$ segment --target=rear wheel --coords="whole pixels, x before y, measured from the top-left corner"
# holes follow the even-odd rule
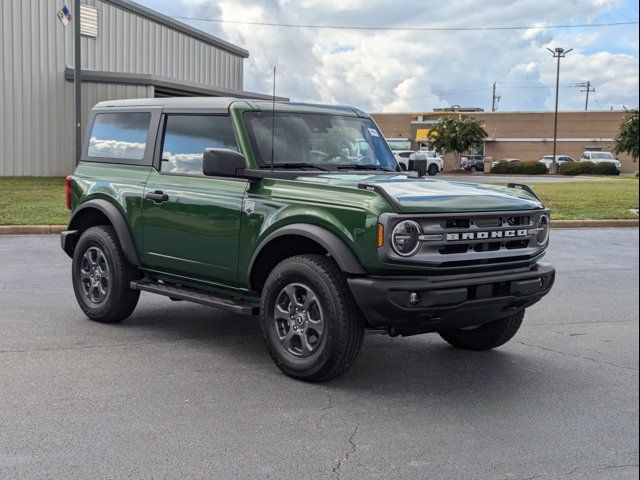
[[[434,176],[439,172],[439,168],[437,164],[433,163],[434,164],[429,165],[427,171],[428,175],[433,176]]]
[[[475,166],[471,166],[470,170],[472,173],[476,173],[478,170],[476,166],[474,165]]]
[[[130,282],[138,276],[138,270],[126,260],[121,249],[116,233],[111,226],[98,226],[90,228],[83,232],[77,244],[74,252],[72,270],[72,278],[75,295],[79,305],[85,314],[92,320],[104,323],[113,323],[118,322],[130,316],[137,304],[141,292],[129,288]]]
[[[509,341],[516,333],[522,324],[525,310],[519,310],[511,316],[475,327],[471,328],[448,330],[438,332],[443,339],[453,346],[458,348],[472,350],[487,350],[499,347]]]
[[[298,255],[285,260],[278,264],[268,277],[262,293],[260,318],[262,331],[269,353],[278,367],[288,376],[305,381],[316,382],[328,380],[344,373],[353,363],[361,347],[364,331],[364,320],[351,295],[343,273],[332,259],[321,255]]]

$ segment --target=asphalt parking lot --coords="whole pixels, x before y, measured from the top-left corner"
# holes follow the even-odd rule
[[[359,359],[345,377],[317,386],[294,381],[280,374],[266,353],[256,320],[145,294],[133,316],[119,325],[101,325],[86,320],[76,304],[70,283],[70,260],[59,250],[57,237],[0,237],[0,478],[48,478],[385,479],[408,478],[449,479],[525,479],[540,478],[637,479],[638,471],[638,229],[555,230],[546,260],[555,264],[559,273],[553,293],[529,311],[524,325],[513,341],[493,352],[474,353],[454,350],[434,335],[400,338],[367,336]]]

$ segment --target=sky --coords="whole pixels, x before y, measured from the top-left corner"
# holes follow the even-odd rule
[[[553,110],[555,98],[556,61],[547,48],[574,48],[561,62],[559,106],[563,110],[584,110],[585,94],[576,84],[590,80],[596,92],[590,94],[590,109],[637,108],[639,101],[639,64],[638,25],[594,28],[505,30],[499,31],[386,31],[274,27],[188,20],[183,17],[288,24],[393,27],[490,27],[568,25],[638,21],[638,3],[631,0],[456,0],[440,1],[424,0],[135,0],[142,4],[247,49],[251,53],[244,66],[244,90],[271,93],[273,66],[277,68],[276,94],[298,101],[352,105],[370,112],[420,112],[453,105],[491,109],[492,85],[496,81],[499,111]]]

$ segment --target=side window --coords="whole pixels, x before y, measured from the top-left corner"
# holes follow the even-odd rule
[[[151,117],[151,112],[122,112],[120,113],[100,113],[95,116],[90,136],[87,154],[88,157],[136,160],[142,160],[144,157]]]
[[[229,116],[199,115],[168,115],[166,120],[160,170],[167,173],[190,174],[201,175],[202,171],[203,153],[206,148],[226,148],[238,151],[237,144]]]

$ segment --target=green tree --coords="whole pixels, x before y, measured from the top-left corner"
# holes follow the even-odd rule
[[[455,169],[461,169],[461,155],[472,148],[482,144],[487,135],[481,123],[471,116],[465,115],[448,115],[441,118],[434,128],[430,130],[428,137],[431,144],[435,149],[453,153],[455,160]]]
[[[637,109],[626,112],[620,125],[620,131],[614,140],[614,152],[618,154],[621,153],[625,153],[631,156],[634,162],[638,161],[639,153],[639,111]]]

